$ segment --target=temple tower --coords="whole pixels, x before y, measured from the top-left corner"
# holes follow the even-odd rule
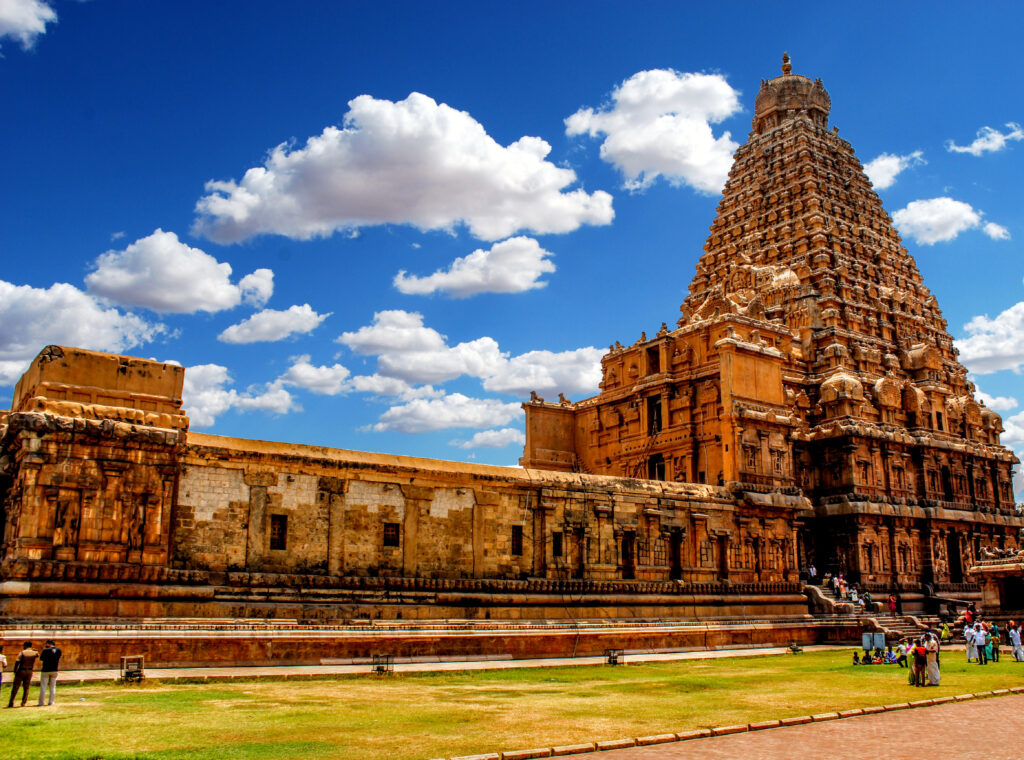
[[[747,143],[739,148],[677,324],[626,347],[614,343],[602,361],[601,394],[577,403],[528,402],[524,466],[727,485],[752,496],[775,492],[802,494],[813,499],[816,519],[807,524],[801,549],[808,562],[870,582],[962,583],[965,569],[983,544],[1016,545],[1022,521],[1015,515],[1012,485],[1013,452],[1000,445],[1001,417],[977,401],[940,311],[849,144],[828,123],[831,100],[821,81],[794,74],[787,55],[780,76],[762,82]]]

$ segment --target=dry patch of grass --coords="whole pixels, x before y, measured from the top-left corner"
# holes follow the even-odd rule
[[[744,722],[1005,687],[1021,683],[1024,665],[1006,661],[984,667],[963,663],[962,656],[947,652],[943,664],[944,686],[919,690],[906,685],[906,671],[892,666],[852,668],[846,652],[816,652],[803,654],[603,667],[576,667],[399,675],[383,679],[367,676],[308,681],[238,681],[210,684],[145,684],[136,688],[106,684],[59,688],[57,708],[0,711],[0,757],[30,760],[283,760],[287,758],[402,760],[632,736]]]

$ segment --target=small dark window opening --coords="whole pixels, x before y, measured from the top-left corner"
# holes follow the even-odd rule
[[[656,374],[660,373],[660,347],[653,347],[648,349],[647,350],[647,374]]]
[[[936,426],[939,431],[944,431],[944,423],[943,414],[936,412]]]
[[[523,553],[523,527],[518,525],[513,525],[511,528],[511,554],[515,556],[521,556]]]
[[[662,431],[662,411],[661,394],[647,398],[647,412],[648,434],[653,435]]]
[[[560,532],[552,532],[552,557],[561,557],[563,554],[563,534]]]
[[[650,457],[648,461],[648,479],[661,481],[665,480],[665,462],[663,454],[655,454]]]
[[[287,542],[287,516],[283,515],[270,515],[270,550],[285,550]]]
[[[396,547],[400,546],[400,527],[398,523],[384,523],[383,528],[383,546],[388,547]]]
[[[704,471],[699,471],[698,474],[697,482],[702,484],[706,483],[706,476]]]

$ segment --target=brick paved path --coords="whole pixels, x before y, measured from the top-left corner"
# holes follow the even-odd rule
[[[1024,758],[1024,696],[1003,696],[850,718],[739,734],[577,756],[606,760],[736,760],[902,760],[936,760],[940,758],[999,760]]]

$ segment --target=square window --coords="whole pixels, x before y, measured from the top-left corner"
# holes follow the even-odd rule
[[[287,543],[287,516],[283,515],[270,515],[270,550],[285,550]]]
[[[523,552],[523,527],[518,525],[513,525],[511,528],[511,553],[515,556],[521,556]]]
[[[386,547],[396,547],[400,546],[400,527],[398,523],[384,523],[383,530],[383,545]]]

